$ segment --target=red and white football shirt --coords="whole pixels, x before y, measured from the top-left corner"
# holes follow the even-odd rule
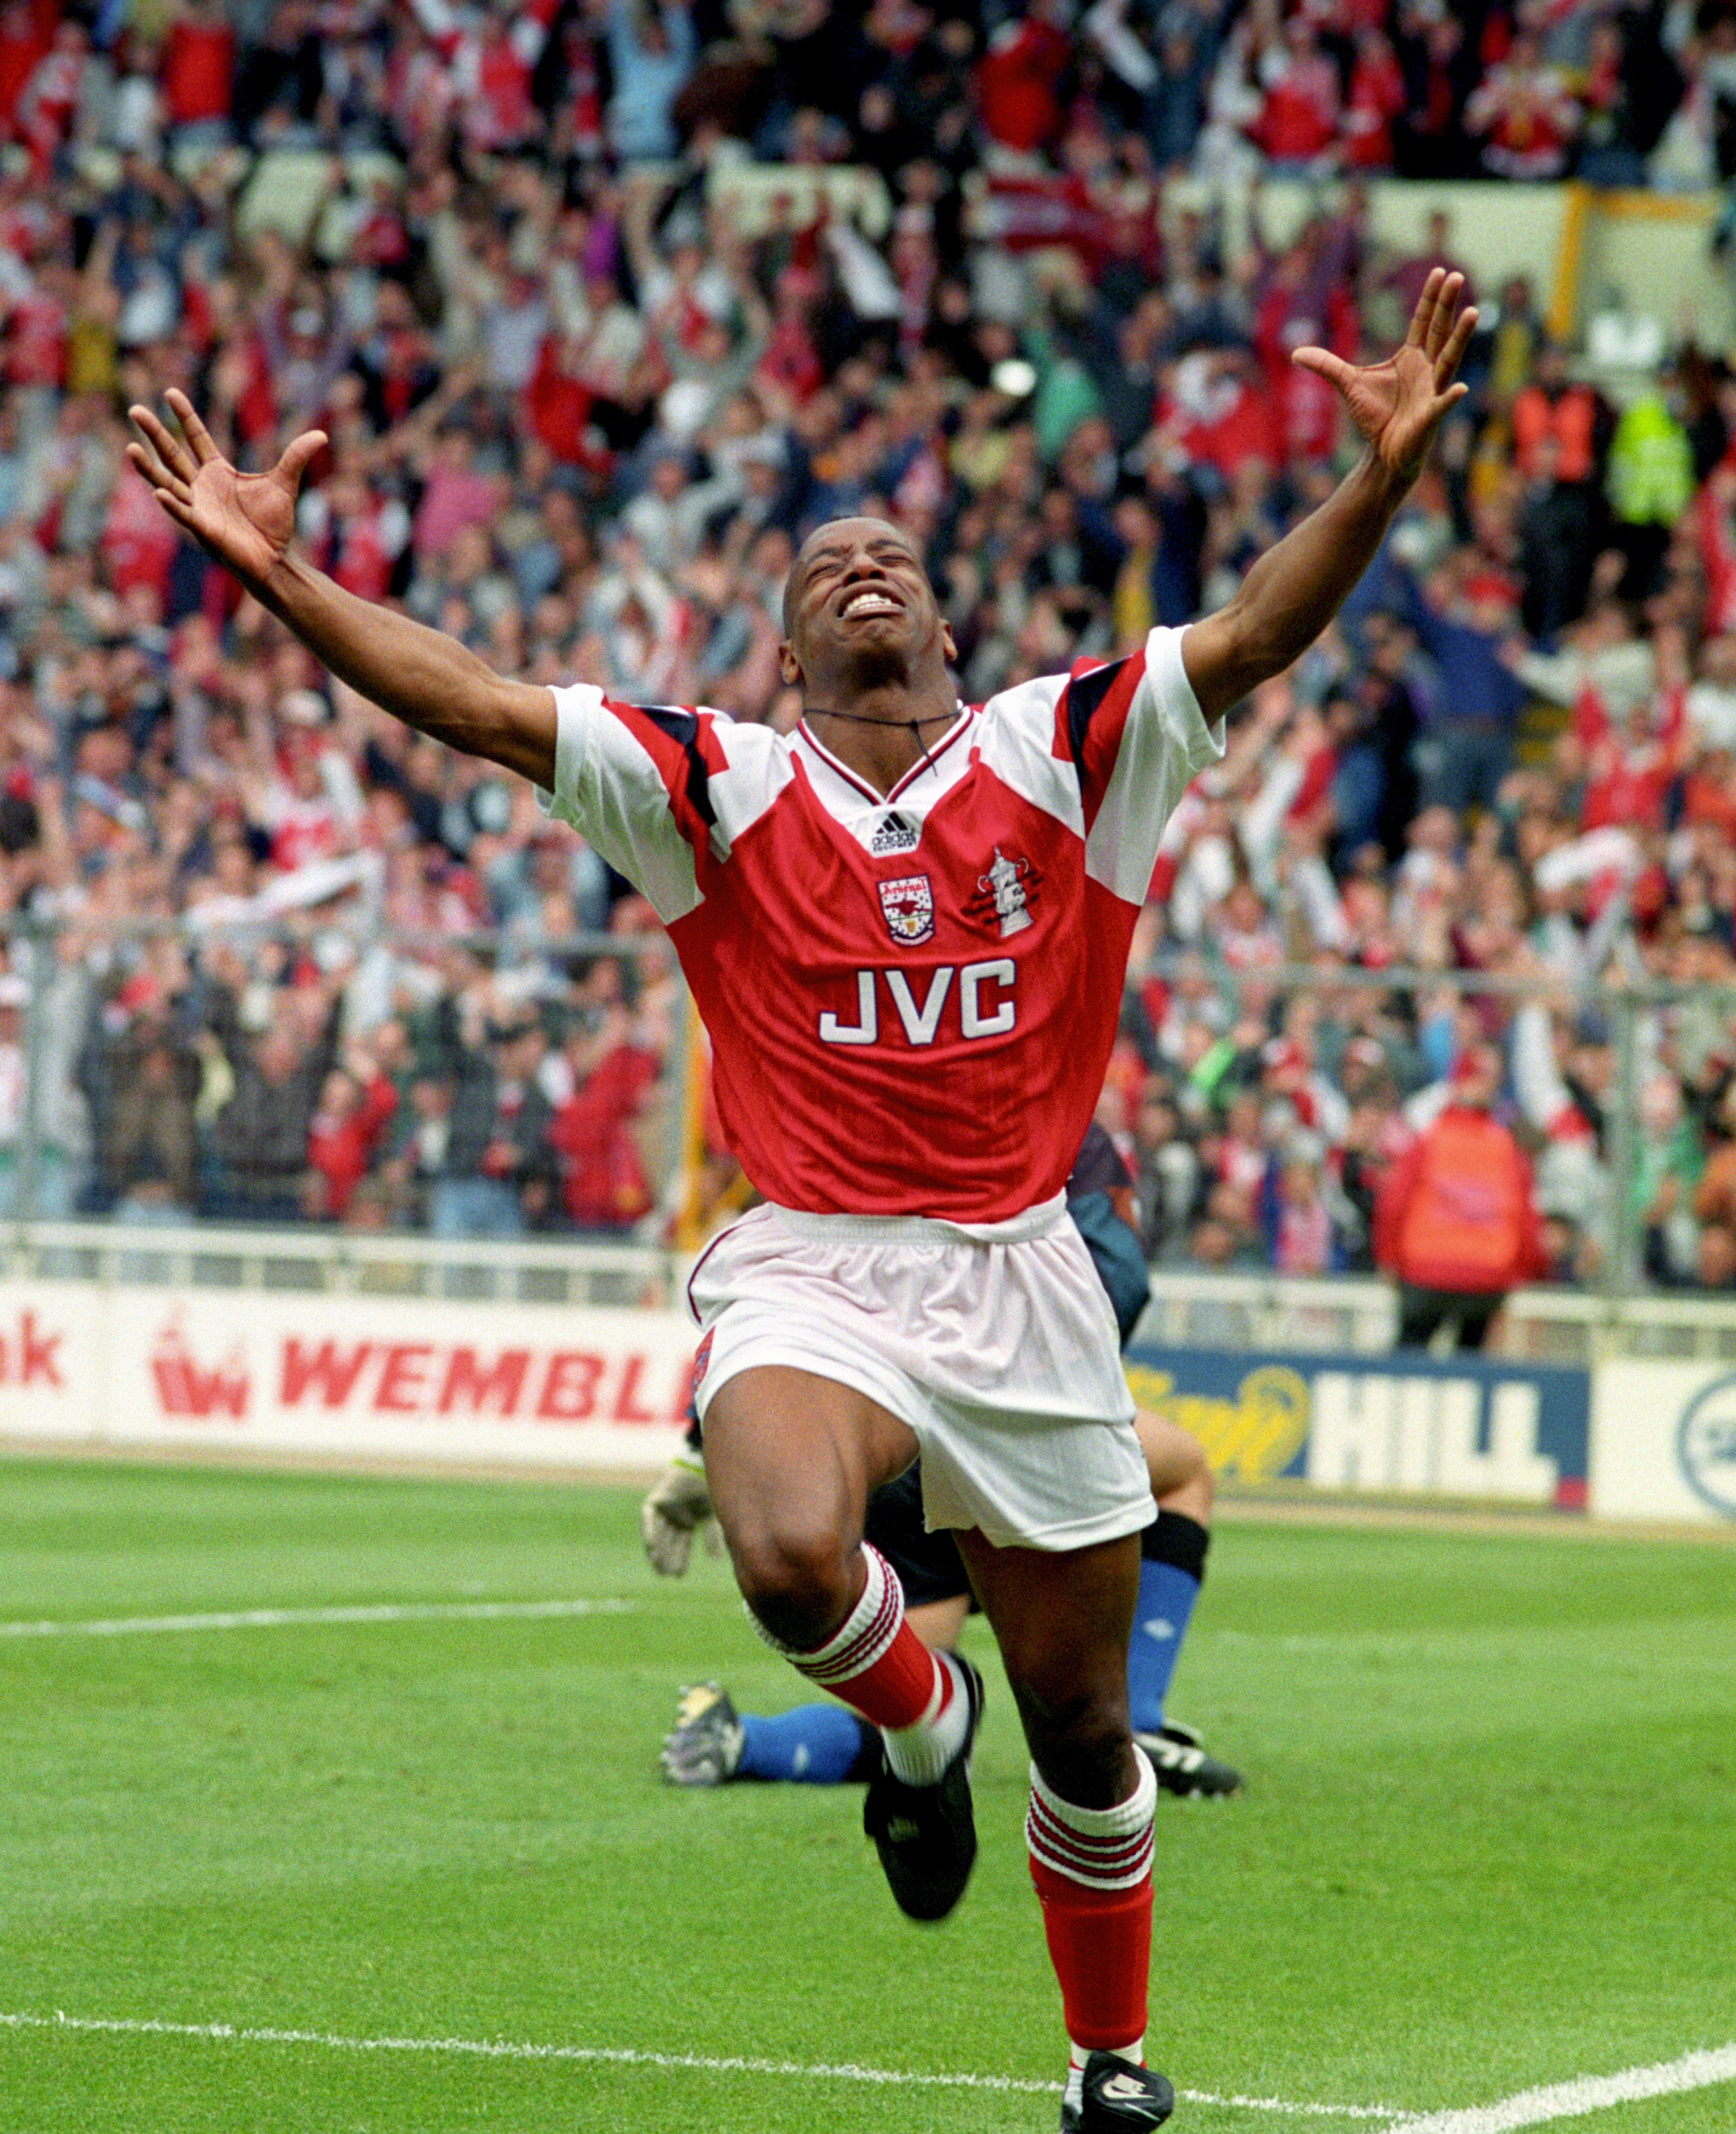
[[[644,893],[667,927],[712,1040],[716,1101],[729,1142],[749,1179],[769,1200],[797,1210],[998,1223],[1060,1193],[1096,1103],[1118,1020],[1126,955],[1166,818],[1190,778],[1221,751],[1185,678],[1178,630],[1160,629],[1126,658],[1021,684],[968,710],[891,793],[879,796],[803,727],[788,737],[705,709],[621,705],[588,685],[559,689],[555,792],[544,801]]]

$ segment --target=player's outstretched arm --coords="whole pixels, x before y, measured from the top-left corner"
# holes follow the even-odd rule
[[[352,596],[319,571],[293,546],[296,500],[307,466],[326,441],[322,432],[306,432],[291,442],[274,468],[260,474],[244,474],[223,457],[185,393],[171,388],[165,397],[181,433],[177,436],[152,409],[135,405],[128,412],[143,441],[128,443],[128,456],[169,516],[237,578],[344,683],[404,722],[467,752],[480,754],[550,789],[554,782],[556,710],[551,691],[501,677],[459,642],[390,609]]]
[[[1257,561],[1230,602],[1188,629],[1181,642],[1184,667],[1207,718],[1218,718],[1263,680],[1288,667],[1319,635],[1372,562],[1391,519],[1420,471],[1444,415],[1468,390],[1454,379],[1477,321],[1474,308],[1460,308],[1464,278],[1436,268],[1424,285],[1405,344],[1382,365],[1355,367],[1324,348],[1296,350],[1293,360],[1327,379],[1339,392],[1364,442],[1363,456],[1329,499]]]

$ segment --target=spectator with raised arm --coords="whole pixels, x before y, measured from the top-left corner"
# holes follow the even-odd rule
[[[304,1213],[310,1128],[339,1043],[343,1002],[338,986],[329,978],[316,978],[304,987],[277,987],[245,972],[238,958],[226,952],[213,958],[216,975],[211,987],[210,1026],[228,1062],[232,1089],[213,1120],[210,1139],[216,1176],[204,1201],[203,1212],[231,1220],[289,1224]]]
[[[461,1006],[447,997],[436,1009],[437,1038],[453,1091],[439,1166],[430,1188],[430,1224],[436,1237],[448,1239],[517,1237],[546,1221],[552,1212],[556,1161],[549,1137],[553,1113],[538,1074],[547,1047],[542,1022],[528,1003],[469,1002]]]

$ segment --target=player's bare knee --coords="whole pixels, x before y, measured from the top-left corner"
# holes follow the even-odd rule
[[[1049,1683],[1028,1680],[1015,1683],[1015,1695],[1034,1762],[1047,1784],[1064,1798],[1083,1806],[1110,1805],[1126,1796],[1131,1779],[1131,1739],[1124,1687],[1118,1680],[1093,1687],[1090,1683],[1062,1678]]]
[[[1153,1495],[1160,1505],[1208,1524],[1214,1493],[1213,1476],[1205,1450],[1196,1438],[1166,1417],[1141,1412],[1135,1424],[1146,1460]]]
[[[821,1645],[838,1628],[851,1605],[851,1562],[840,1537],[830,1532],[766,1532],[731,1547],[738,1585],[751,1613],[777,1642],[799,1652]]]
[[[1156,1499],[1162,1509],[1190,1518],[1201,1526],[1210,1527],[1216,1486],[1209,1464],[1202,1449],[1184,1477]]]
[[[1108,1712],[1099,1707],[1076,1717],[1067,1728],[1030,1736],[1031,1756],[1044,1781],[1061,1798],[1079,1807],[1098,1808],[1115,1805],[1133,1791],[1137,1775],[1125,1711]]]

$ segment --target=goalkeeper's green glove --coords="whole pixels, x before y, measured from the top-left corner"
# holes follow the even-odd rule
[[[641,1533],[648,1559],[658,1574],[678,1577],[687,1571],[694,1533],[703,1531],[708,1552],[716,1556],[721,1548],[721,1536],[715,1521],[702,1461],[695,1453],[679,1453],[641,1503],[640,1514]]]

